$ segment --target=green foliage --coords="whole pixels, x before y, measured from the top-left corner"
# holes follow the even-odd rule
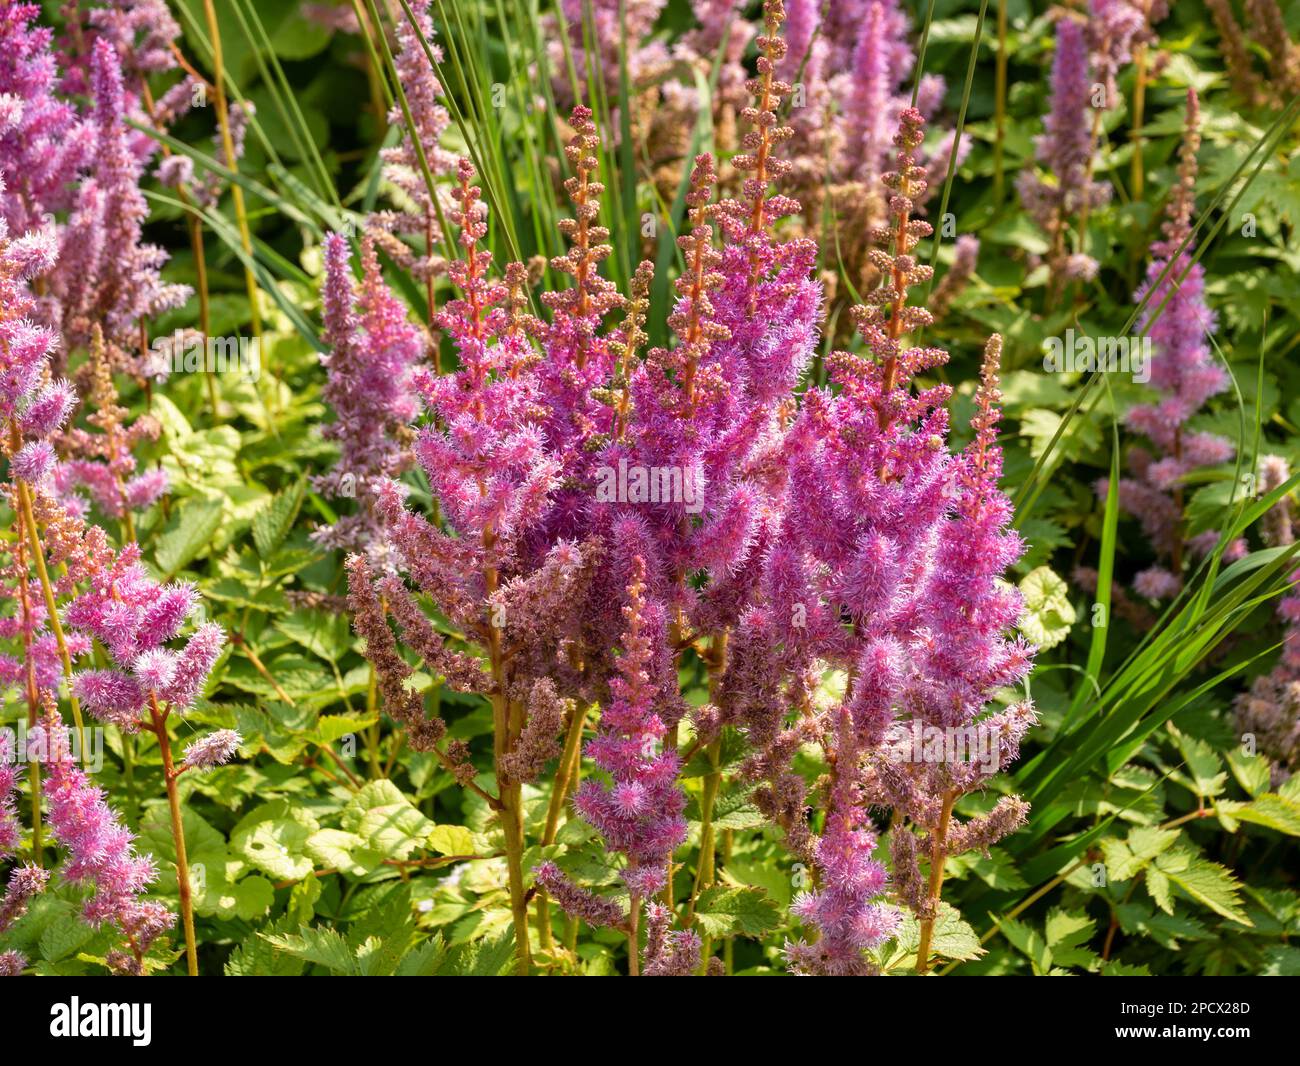
[[[944,72],[943,123],[957,123],[973,144],[940,193],[960,232],[983,244],[976,278],[928,335],[953,354],[940,376],[956,388],[951,406],[957,436],[967,432],[979,353],[989,331],[1004,335],[1004,483],[1027,551],[1012,576],[1024,598],[1019,632],[1040,650],[1027,687],[1040,713],[1019,763],[967,802],[968,817],[1017,792],[1032,804],[1028,825],[993,848],[948,859],[932,947],[937,969],[966,974],[1300,975],[1300,894],[1294,889],[1294,838],[1300,836],[1300,775],[1285,780],[1268,758],[1243,749],[1232,701],[1278,660],[1277,608],[1300,549],[1265,545],[1259,520],[1296,490],[1295,481],[1262,496],[1253,483],[1259,456],[1275,452],[1300,467],[1300,144],[1293,109],[1245,106],[1232,95],[1200,4],[1176,8],[1160,30],[1168,62],[1148,84],[1142,138],[1129,128],[1134,72],[1120,76],[1123,106],[1105,126],[1098,176],[1114,185],[1084,233],[1070,235],[1103,265],[1096,280],[1048,306],[1046,271],[1036,263],[1050,247],[1015,197],[1014,174],[1033,164],[1052,34],[1047,3],[1011,2],[1007,40],[1010,90],[999,133],[994,87],[996,32],[974,0],[941,4],[928,26],[926,72]],[[141,458],[166,472],[172,489],[136,529],[146,564],[159,577],[194,582],[210,617],[234,637],[201,701],[169,727],[177,744],[215,727],[243,735],[238,760],[203,776],[181,776],[186,841],[204,973],[231,975],[490,976],[510,971],[517,932],[511,914],[499,821],[479,793],[459,787],[434,754],[412,752],[384,709],[339,597],[346,591],[341,552],[325,552],[309,537],[350,502],[324,499],[311,488],[336,459],[316,428],[331,417],[321,398],[320,242],[328,230],[362,231],[365,215],[388,204],[377,152],[395,141],[383,115],[399,106],[388,48],[392,16],[407,18],[407,4],[361,4],[390,30],[381,37],[332,34],[291,0],[230,0],[219,22],[231,98],[256,104],[237,174],[213,152],[211,107],[197,109],[169,135],[149,133],[197,169],[238,185],[249,203],[254,242],[246,254],[227,199],[201,212],[211,294],[209,331],[224,336],[249,329],[245,268],[260,285],[262,373],[256,381],[188,374],[146,391],[124,382],[124,403],[158,421],[160,435]],[[1150,389],[1118,376],[1042,372],[1043,342],[1069,329],[1095,336],[1130,336],[1140,310],[1134,299],[1173,179],[1183,96],[1190,85],[1201,91],[1204,140],[1191,251],[1206,267],[1217,355],[1234,375],[1235,391],[1216,398],[1192,428],[1224,434],[1236,456],[1181,483],[1185,537],[1222,530],[1221,548],[1189,563],[1182,590],[1170,603],[1144,600],[1132,590],[1135,575],[1156,561],[1149,539],[1117,503],[1133,447],[1128,410]],[[486,243],[497,263],[540,256],[544,284],[563,245],[563,144],[550,41],[539,18],[555,5],[433,0],[440,72],[454,124],[446,147],[474,158],[492,212]],[[717,879],[695,897],[693,925],[734,974],[783,973],[782,945],[800,933],[788,907],[815,875],[786,849],[737,770],[749,751],[739,729],[725,729],[716,763],[683,728],[690,839],[677,853],[673,890],[679,905],[694,892],[706,777],[723,771],[711,824],[720,839]],[[605,135],[600,222],[616,251],[602,269],[623,289],[642,256],[656,261],[647,326],[651,344],[668,344],[687,173],[678,163],[699,151],[734,151],[734,116],[720,106],[722,61],[689,76],[703,106],[670,160],[652,159],[632,131],[636,88],[624,66],[591,101]],[[109,732],[106,765],[97,781],[160,866],[156,895],[179,904],[161,755],[149,734]],[[113,937],[77,919],[84,893],[57,880],[0,939],[44,976],[101,973]],[[569,802],[559,802],[558,833],[541,842],[555,777],[549,773],[524,791],[529,842],[525,870],[545,859],[625,905],[619,868]],[[591,975],[626,972],[628,941],[623,930],[593,929],[551,908],[550,970]],[[480,785],[493,788],[492,717],[484,699],[445,691],[413,659],[411,684],[466,742]],[[167,280],[197,284],[196,266],[182,221],[191,210],[168,190],[149,186],[156,238],[173,252]],[[207,76],[213,72],[202,0],[173,0],[183,33],[178,45]],[[884,974],[910,974],[922,933],[906,916],[873,961]],[[667,4],[655,34],[669,45],[695,24],[689,4]],[[829,767],[801,752],[795,765],[808,781],[815,827]],[[148,972],[183,973],[179,932],[153,948]],[[425,321],[429,295],[385,260],[386,278]],[[687,658],[682,681],[690,703],[709,699],[699,661]],[[151,323],[152,335],[198,326],[191,304]],[[843,696],[848,678],[826,672],[812,698],[820,706]],[[1147,188],[1135,199],[1128,185],[1132,152],[1141,151]],[[819,266],[842,277],[832,221]],[[921,247],[943,273],[951,251],[943,242]],[[440,276],[432,289],[435,307],[455,294]],[[1230,563],[1222,546],[1241,537],[1248,550]],[[825,348],[851,343],[828,324]],[[410,473],[408,486],[423,502],[429,486]]]

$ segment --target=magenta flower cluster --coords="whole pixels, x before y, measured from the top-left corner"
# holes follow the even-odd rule
[[[1153,244],[1145,282],[1134,297],[1147,302],[1138,324],[1153,346],[1150,385],[1157,393],[1156,401],[1132,406],[1126,417],[1127,425],[1148,439],[1154,448],[1135,446],[1128,453],[1129,475],[1119,483],[1120,505],[1139,520],[1159,561],[1136,575],[1134,587],[1139,594],[1155,600],[1170,598],[1181,589],[1184,547],[1201,556],[1213,550],[1220,537],[1213,529],[1188,540],[1184,533],[1184,479],[1194,470],[1227,462],[1235,455],[1232,443],[1220,435],[1188,428],[1188,422],[1210,398],[1228,388],[1228,375],[1212,353],[1210,340],[1217,323],[1204,298],[1204,266],[1194,260],[1195,249],[1191,242],[1197,168],[1199,105],[1194,90],[1189,90],[1179,178],[1167,205],[1162,238]],[[1224,558],[1230,561],[1246,553],[1244,540],[1225,545]]]
[[[799,389],[818,340],[823,307],[815,242],[773,232],[800,204],[771,188],[791,172],[779,149],[796,135],[777,118],[788,84],[782,3],[768,0],[739,156],[737,197],[716,199],[713,159],[697,157],[689,178],[687,227],[678,240],[684,262],[669,323],[677,343],[640,354],[651,266],[643,263],[625,296],[598,273],[610,250],[599,217],[595,127],[583,106],[571,116],[569,252],[551,263],[572,285],[541,297],[553,314],[545,323],[527,313],[527,272],[516,263],[491,280],[483,208],[467,162],[452,193],[463,256],[447,267],[458,292],[434,322],[456,348],[460,368],[444,377],[417,370],[412,380],[431,416],[412,448],[439,505],[434,520],[407,506],[402,484],[376,479],[374,512],[397,568],[483,657],[474,667],[450,654],[398,575],[377,578],[361,558],[349,563],[353,600],[388,709],[465,781],[472,777],[417,693],[383,614],[391,611],[409,647],[451,684],[488,695],[494,704],[497,804],[511,865],[523,849],[518,784],[559,753],[557,698],[601,705],[596,736],[586,748],[602,775],[583,783],[572,802],[617,857],[631,908],[574,882],[556,861],[534,871],[550,900],[590,922],[637,931],[644,903],[670,885],[673,853],[687,834],[678,745],[686,729],[706,748],[734,729],[748,744],[738,779],[800,860],[818,867],[818,888],[798,900],[795,914],[818,934],[787,949],[797,973],[870,973],[869,953],[897,928],[868,807],[896,809],[900,883],[917,884],[917,841],[956,852],[987,846],[1023,821],[1026,805],[1011,796],[986,817],[958,823],[951,804],[987,778],[968,767],[903,767],[886,756],[896,729],[914,724],[993,730],[1006,767],[1035,715],[1027,702],[989,715],[993,693],[1026,677],[1034,650],[1012,634],[1022,604],[1001,577],[1023,550],[997,482],[1002,465],[996,440],[999,340],[989,344],[973,443],[962,453],[948,448],[947,386],[913,384],[948,358],[941,349],[906,342],[934,318],[908,301],[908,289],[931,278],[913,250],[933,230],[916,216],[929,191],[922,112],[899,108],[890,168],[878,174],[887,214],[870,234],[880,285],[854,314],[868,354],[835,353],[828,361],[834,389]],[[673,910],[646,908],[646,972],[693,972],[702,946],[691,930],[670,931]],[[834,770],[822,832],[813,833],[806,782],[791,763],[803,744],[819,745]],[[687,707],[678,672],[694,662],[709,675],[709,702]],[[377,368],[392,356],[381,345],[352,332],[357,358]],[[516,929],[526,928],[527,897],[521,870],[510,865]],[[843,697],[827,706],[815,694],[828,670],[850,679]],[[901,892],[924,925],[936,916],[932,898]],[[654,493],[624,492],[628,470],[656,479]]]

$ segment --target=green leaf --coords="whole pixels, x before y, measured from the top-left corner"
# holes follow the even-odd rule
[[[1199,797],[1208,798],[1221,794],[1227,779],[1227,774],[1217,753],[1205,740],[1188,736],[1171,725],[1169,729],[1185,761],[1185,769],[1190,774],[1193,790]]]
[[[731,935],[740,935],[758,938],[779,924],[781,917],[780,909],[764,890],[756,887],[734,888],[723,886],[714,886],[701,893],[697,901],[696,918],[702,930],[711,937],[719,938]]]
[[[1019,627],[1025,638],[1042,649],[1050,648],[1064,641],[1077,616],[1069,597],[1068,586],[1049,566],[1040,566],[1024,577],[1018,585],[1025,601]]]
[[[291,640],[324,659],[335,663],[344,657],[351,644],[350,624],[346,615],[323,615],[319,612],[297,612],[276,618],[274,628]]]
[[[1258,796],[1267,791],[1270,783],[1270,765],[1268,760],[1260,755],[1249,755],[1235,747],[1224,754],[1230,769],[1241,787],[1251,796]]]
[[[447,953],[444,961],[437,971],[438,976],[501,976],[513,967],[515,954],[514,935],[508,931],[495,938],[485,938],[453,946]]]
[[[367,842],[356,834],[333,828],[324,828],[313,834],[306,843],[305,851],[321,868],[333,869],[357,878],[363,878],[374,869],[378,862],[362,862],[353,854],[364,850]]]
[[[1265,793],[1249,803],[1241,804],[1231,804],[1228,808],[1228,812],[1233,819],[1266,827],[1291,836],[1300,836],[1300,803],[1288,799],[1277,793]]]
[[[306,490],[306,479],[300,479],[296,484],[279,493],[253,517],[252,532],[257,550],[263,557],[270,556],[282,543],[290,531],[302,505]]]
[[[1172,888],[1170,880],[1156,866],[1151,866],[1146,871],[1144,882],[1148,892],[1152,899],[1161,910],[1170,915],[1174,914],[1172,899]]]
[[[1260,972],[1260,976],[1300,976],[1300,948],[1293,947],[1288,945],[1276,945],[1266,954],[1267,961],[1264,967]]]
[[[428,847],[443,856],[476,854],[475,836],[468,828],[456,825],[437,825],[428,833],[426,842]]]
[[[1115,838],[1102,839],[1101,844],[1108,879],[1114,881],[1126,881],[1148,866],[1154,858],[1173,845],[1180,835],[1177,830],[1168,830],[1157,827],[1138,827],[1131,831],[1126,840],[1122,842]]]
[[[1029,959],[1035,975],[1045,975],[1051,970],[1053,960],[1052,953],[1044,935],[1032,926],[1013,919],[1004,919],[1001,925],[1001,931],[1008,941]]]
[[[1107,976],[1140,977],[1151,976],[1150,970],[1144,965],[1133,966],[1116,960],[1105,962],[1100,975]]]
[[[367,783],[353,798],[341,816],[341,826],[366,841],[367,847],[382,859],[406,859],[418,848],[423,846],[435,827],[390,780],[383,779]]]
[[[41,957],[49,962],[57,961],[72,955],[96,935],[95,930],[75,914],[62,914],[47,925],[40,937],[39,946]]]
[[[220,500],[198,499],[182,505],[177,516],[167,531],[160,536],[155,554],[155,566],[167,578],[171,577],[211,545],[216,534],[222,523],[224,508]]]
[[[1181,846],[1157,857],[1153,867],[1171,882],[1191,897],[1222,916],[1246,926],[1253,926],[1241,905],[1239,892],[1241,885],[1227,868],[1205,859],[1189,847]]]
[[[1086,945],[1095,930],[1096,922],[1083,912],[1054,909],[1048,913],[1045,925],[1045,935],[1055,965],[1067,967],[1072,966],[1089,967],[1099,959]]]
[[[315,819],[300,805],[281,799],[262,805],[239,822],[231,833],[230,850],[257,868],[277,879],[300,880],[312,872],[313,861],[306,851],[307,842],[320,827]]]
[[[395,971],[394,976],[435,976],[445,961],[448,950],[440,932],[407,953]]]
[[[304,961],[323,966],[337,974],[347,976],[361,976],[361,971],[353,950],[343,936],[332,928],[303,927],[297,935],[279,934],[260,934],[266,941],[278,949]]]

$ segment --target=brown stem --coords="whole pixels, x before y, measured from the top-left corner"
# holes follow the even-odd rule
[[[715,875],[716,829],[713,823],[713,813],[721,781],[720,765],[721,747],[721,736],[707,747],[711,771],[705,778],[701,806],[702,823],[700,851],[693,888],[687,909],[687,922],[693,921],[699,893],[713,882]],[[708,660],[709,686],[710,701],[716,706],[722,677],[726,663],[728,635],[725,630],[713,638]]]
[[[19,578],[17,583],[19,595],[26,697],[28,705],[28,727],[34,727],[38,720],[40,701],[35,672],[36,663],[31,651],[31,629],[32,607],[27,579],[26,550],[22,513],[16,516],[17,521],[15,553]],[[32,812],[32,850],[33,862],[38,868],[43,866],[40,760],[32,760],[29,777]]]
[[[629,968],[629,976],[640,976],[640,968],[638,934],[640,901],[634,892],[631,897],[627,929]]]
[[[58,611],[53,584],[49,575],[37,530],[30,490],[25,482],[17,481],[18,504],[45,601],[48,623],[54,634],[59,651],[65,678],[70,686],[73,674],[71,659]],[[81,752],[87,752],[84,727],[78,698],[69,691],[69,698]],[[12,433],[17,434],[16,425]]]
[[[554,844],[558,829],[559,820],[571,782],[581,758],[581,739],[588,712],[587,705],[580,704],[575,706],[560,759],[547,813],[541,844],[545,847]],[[543,951],[550,951],[553,946],[549,898],[545,889],[539,888],[536,898],[539,940]]]
[[[155,691],[149,693],[152,730],[157,739],[161,753],[175,849],[178,886],[189,976],[198,976],[197,950],[194,925],[192,893],[177,779],[180,773],[174,768],[170,739],[166,727],[167,714],[160,709]]]
[[[493,683],[492,701],[494,732],[494,762],[500,806],[498,811],[505,838],[509,891],[515,931],[518,973],[528,977],[531,967],[531,955],[527,897],[525,892],[522,865],[524,846],[524,832],[521,784],[506,771],[505,762],[522,727],[523,712],[517,701],[510,700],[505,692],[504,661],[500,629],[489,614],[488,623],[488,647]],[[489,599],[499,588],[499,577],[496,567],[488,565],[483,573]],[[483,535],[485,552],[490,556],[495,543],[495,534],[488,528]]]
[[[944,796],[940,818],[937,828],[931,833],[931,866],[929,876],[927,896],[927,916],[921,920],[920,937],[917,954],[916,973],[921,976],[929,970],[929,959],[934,923],[937,916],[942,888],[946,855],[947,834],[956,792],[947,792]]]

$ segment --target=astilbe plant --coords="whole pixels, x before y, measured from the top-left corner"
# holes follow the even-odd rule
[[[324,547],[363,550],[379,548],[373,509],[375,481],[398,476],[410,463],[408,426],[418,411],[411,383],[412,372],[427,356],[427,339],[422,330],[407,321],[404,307],[384,285],[374,242],[368,235],[362,242],[362,281],[358,291],[352,278],[348,240],[338,233],[326,238],[323,306],[328,354],[322,358],[328,375],[322,396],[335,411],[335,421],[323,428],[322,435],[340,445],[340,459],[333,470],[314,479],[314,488],[331,496],[357,500],[357,511],[313,533],[313,539]]]
[[[1052,294],[1071,281],[1090,281],[1097,273],[1098,263],[1084,251],[1071,248],[1071,229],[1080,217],[1110,200],[1110,186],[1092,179],[1095,144],[1093,117],[1098,106],[1093,103],[1088,50],[1084,27],[1066,15],[1056,23],[1056,48],[1051,71],[1050,110],[1044,121],[1045,131],[1036,141],[1036,157],[1046,172],[1045,176],[1030,168],[1022,170],[1016,184],[1025,210],[1044,232],[1050,245],[1046,258]]]
[[[9,460],[8,496],[17,519],[16,536],[4,568],[16,612],[4,620],[5,635],[21,639],[23,660],[0,659],[5,682],[21,685],[29,707],[33,798],[46,797],[53,840],[68,850],[65,879],[95,888],[83,914],[92,924],[112,923],[126,942],[107,957],[110,968],[122,973],[141,973],[149,946],[172,922],[166,909],[141,897],[155,875],[152,860],[135,853],[133,838],[77,765],[73,752],[85,752],[82,704],[103,721],[130,733],[143,724],[153,732],[161,750],[175,846],[178,883],[190,973],[197,973],[197,952],[177,778],[188,767],[205,768],[229,756],[237,740],[232,733],[208,740],[195,759],[174,767],[166,719],[194,705],[224,644],[223,630],[214,624],[200,625],[180,649],[167,648],[198,604],[194,588],[181,584],[160,585],[146,573],[134,542],[114,553],[101,529],[88,523],[55,494],[53,436],[60,430],[74,403],[71,390],[52,376],[53,332],[28,318],[35,306],[26,282],[49,271],[54,257],[53,236],[46,230],[11,242],[0,222],[0,415],[5,421],[4,453]],[[58,713],[58,685],[63,678],[71,682],[69,701],[76,727],[76,747]],[[110,656],[110,668],[74,671],[73,660],[90,653],[95,643]],[[100,361],[98,387],[108,389]],[[41,851],[38,828],[33,850]],[[110,415],[115,430],[120,414]]]
[[[60,304],[62,341],[67,348],[89,345],[95,325],[102,329],[111,367],[145,379],[159,370],[147,346],[144,321],[187,300],[190,288],[164,281],[159,271],[169,256],[162,248],[142,241],[142,225],[149,211],[140,187],[146,159],[153,153],[152,140],[134,137],[126,123],[130,97],[124,85],[119,56],[108,40],[96,39],[90,63],[90,90],[94,105],[90,119],[96,132],[90,174],[78,184],[77,198],[62,237],[58,266],[49,283]]]
[[[897,928],[868,807],[894,808],[901,899],[914,908],[924,932],[918,967],[924,969],[941,886],[918,886],[916,828],[927,835],[935,871],[947,855],[988,846],[1024,820],[1025,804],[1010,796],[985,816],[958,823],[952,805],[1010,762],[1034,712],[1026,702],[988,715],[992,693],[1025,677],[1033,649],[1009,637],[1021,601],[999,578],[1022,550],[997,482],[997,338],[989,344],[973,445],[961,455],[947,450],[946,386],[911,391],[912,380],[947,359],[942,349],[906,345],[933,317],[908,302],[908,288],[931,277],[914,252],[931,227],[913,216],[928,187],[918,156],[925,120],[914,108],[901,111],[894,169],[882,175],[889,216],[875,232],[872,262],[883,282],[857,317],[870,357],[837,353],[830,362],[835,389],[797,396],[823,314],[811,239],[777,240],[772,227],[801,206],[770,187],[790,171],[777,152],[793,131],[780,123],[783,6],[768,0],[741,154],[735,158],[741,196],[712,202],[715,173],[710,156],[696,158],[687,195],[690,228],[678,238],[685,262],[670,323],[678,343],[637,359],[648,265],[626,301],[596,272],[608,249],[596,223],[595,132],[584,107],[572,116],[570,253],[552,264],[574,284],[541,297],[553,315],[548,325],[527,316],[521,265],[490,282],[481,210],[469,163],[462,163],[454,213],[465,255],[448,267],[459,292],[435,323],[456,345],[460,369],[442,378],[421,371],[414,378],[431,416],[413,448],[439,502],[444,529],[406,508],[397,482],[378,482],[375,509],[403,572],[482,658],[450,649],[398,574],[378,575],[360,555],[348,561],[353,610],[388,708],[417,750],[431,751],[498,814],[505,837],[508,881],[521,968],[531,965],[520,785],[558,755],[566,716],[572,739],[583,721],[571,700],[603,707],[588,753],[607,778],[582,784],[573,803],[616,855],[630,906],[576,883],[553,861],[535,870],[544,931],[548,899],[587,922],[626,930],[633,973],[694,973],[703,954],[694,907],[718,874],[714,809],[722,783],[721,741],[729,728],[749,747],[740,776],[797,858],[816,864],[819,883],[795,908],[819,936],[787,949],[792,968],[801,973],[871,973],[867,953]],[[407,646],[452,687],[488,695],[494,712],[495,794],[479,784],[462,745],[444,744],[445,726],[428,715],[385,615],[396,618]],[[901,729],[981,729],[999,744],[994,768],[896,766]],[[688,727],[707,760],[695,881],[680,913],[673,898],[673,853],[684,837],[680,742]],[[821,743],[833,773],[818,788],[828,816],[819,835],[811,831],[807,787],[791,760],[804,742]],[[709,702],[688,713],[677,675],[697,663],[709,674]],[[826,709],[813,696],[827,668],[849,675],[845,699]],[[624,323],[606,331],[602,318],[623,304]],[[642,960],[634,942],[643,916],[648,940]]]
[[[395,103],[388,116],[390,123],[402,132],[398,144],[381,152],[384,178],[392,185],[399,209],[374,213],[366,222],[372,236],[393,259],[424,286],[430,319],[435,314],[434,283],[446,266],[436,249],[447,238],[443,231],[443,207],[428,183],[432,177],[452,175],[457,158],[442,147],[440,141],[451,120],[442,102],[443,90],[428,54],[441,63],[443,54],[434,39],[429,0],[416,0],[410,5],[415,27],[404,17],[397,18],[395,66],[406,106]],[[439,354],[435,345],[433,353],[435,364]],[[421,41],[429,42],[429,54]]]
[[[1278,602],[1277,613],[1284,627],[1281,652],[1276,666],[1253,681],[1249,690],[1238,695],[1234,702],[1236,724],[1244,742],[1249,738],[1254,750],[1268,759],[1273,787],[1277,788],[1300,769],[1300,595],[1294,587],[1300,580],[1300,572],[1293,572],[1290,577],[1293,588]],[[1291,496],[1284,495],[1261,521],[1261,534],[1266,546],[1278,548],[1293,544],[1296,538],[1296,512]],[[1258,474],[1260,494],[1267,494],[1282,487],[1291,478],[1291,469],[1284,458],[1268,454],[1261,459]]]
[[[85,400],[90,412],[85,419],[89,428],[69,428],[56,437],[55,448],[63,457],[53,473],[54,484],[67,508],[79,514],[85,511],[85,501],[78,491],[84,489],[101,514],[122,521],[127,540],[135,539],[133,512],[146,509],[166,492],[169,483],[165,471],[156,467],[139,473],[135,450],[142,442],[158,440],[162,425],[150,415],[142,415],[128,422],[129,411],[120,405],[100,328],[96,325],[92,330],[88,360],[84,374]]]
[[[1128,453],[1130,475],[1119,482],[1119,502],[1125,511],[1138,518],[1158,561],[1137,575],[1133,586],[1140,595],[1157,600],[1170,598],[1180,590],[1186,549],[1203,556],[1215,547],[1220,536],[1212,529],[1188,541],[1184,533],[1184,481],[1193,470],[1225,463],[1235,454],[1231,442],[1216,434],[1192,429],[1187,425],[1211,397],[1227,388],[1228,374],[1216,361],[1209,342],[1217,322],[1204,297],[1204,267],[1195,260],[1190,241],[1197,169],[1199,106],[1194,90],[1189,90],[1177,182],[1167,204],[1161,239],[1154,243],[1146,281],[1134,298],[1147,304],[1138,325],[1152,344],[1151,383],[1159,399],[1132,407],[1125,420],[1129,427],[1145,436],[1156,450],[1135,446]],[[1246,553],[1244,540],[1224,545],[1224,557],[1230,561]]]

